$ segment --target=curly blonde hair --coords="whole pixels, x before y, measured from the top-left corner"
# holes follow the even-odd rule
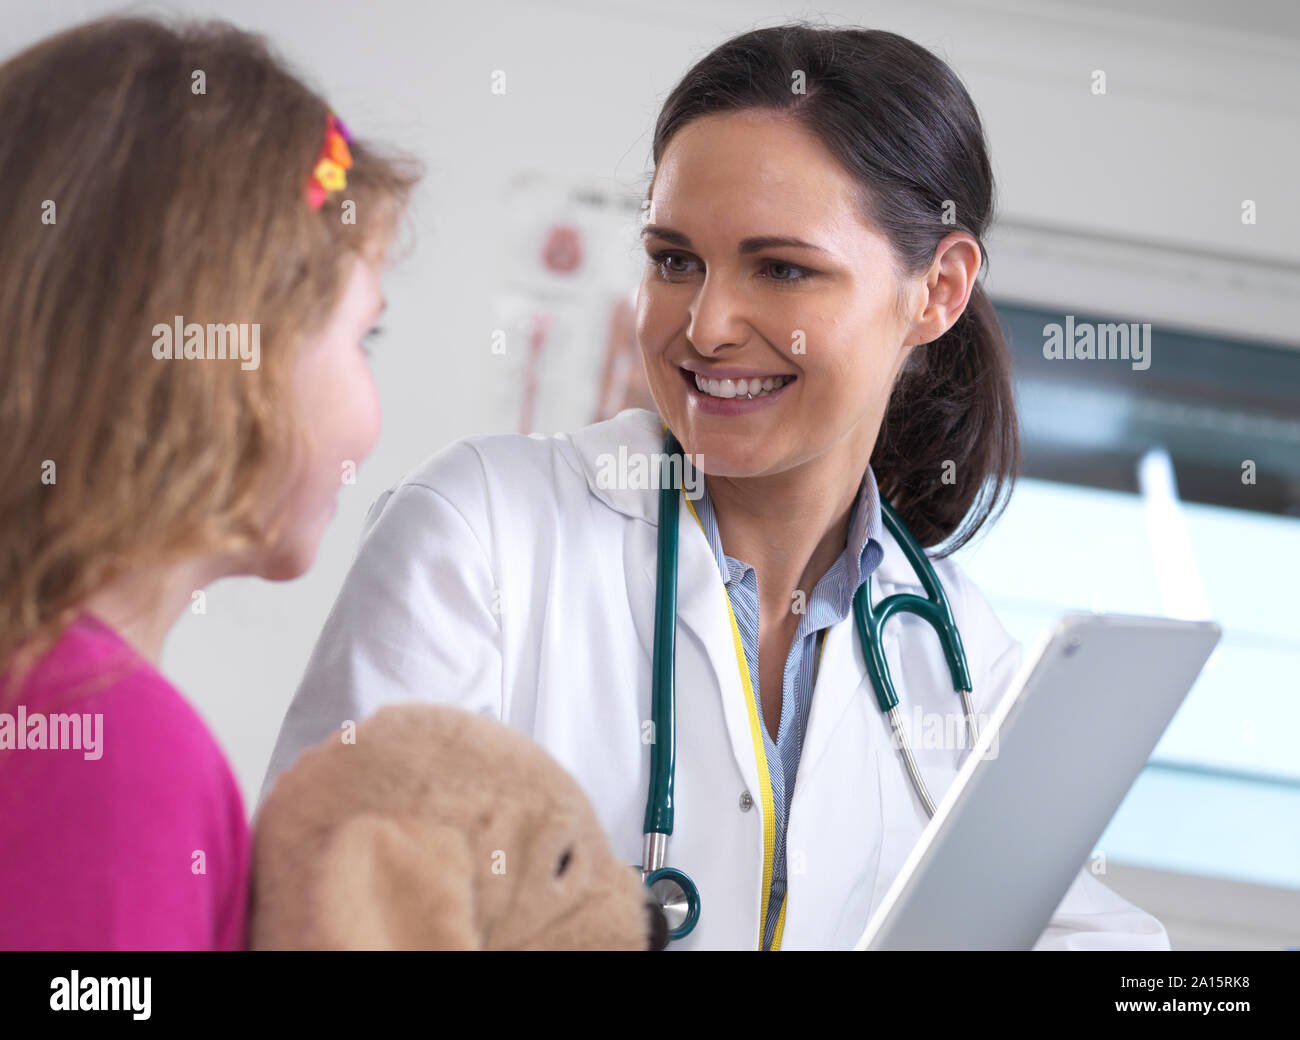
[[[136,566],[271,544],[280,531],[257,507],[302,450],[289,383],[298,343],[329,313],[344,287],[345,261],[392,237],[421,170],[415,161],[354,141],[346,186],[316,211],[306,201],[306,183],[325,138],[329,105],[292,73],[261,38],[220,22],[179,22],[117,17],[88,23],[44,40],[0,66],[0,108],[7,124],[0,138],[0,180],[6,195],[0,218],[0,579],[0,666],[19,676],[56,641],[87,598]],[[260,324],[261,365],[249,371],[236,360],[161,361],[153,356],[153,327],[180,314],[188,321]]]

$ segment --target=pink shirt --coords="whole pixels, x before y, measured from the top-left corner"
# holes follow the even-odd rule
[[[249,833],[241,796],[227,761],[201,718],[166,679],[104,623],[85,613],[37,665],[19,694],[0,701],[0,949],[116,950],[135,949],[241,949],[245,948]]]

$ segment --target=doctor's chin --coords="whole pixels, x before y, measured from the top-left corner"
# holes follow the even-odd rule
[[[0,993],[45,1014],[176,1023],[217,992],[281,999],[296,970],[381,992],[422,961],[294,957],[302,951],[1112,952],[1119,958],[1029,958],[1015,967],[1043,995],[1095,1014],[1249,1015],[1281,987],[1268,951],[1300,950],[1299,628],[1288,590],[1300,584],[1300,231],[1287,172],[1300,166],[1300,15],[1273,0],[1246,0],[1227,13],[1158,4],[847,4],[804,22],[774,4],[668,4],[651,25],[628,3],[325,6],[315,19],[276,3],[234,9],[180,0],[164,15],[58,1],[37,11],[6,0],[14,31],[1,49],[0,321],[0,949],[30,954],[35,981],[0,972]],[[197,975],[179,952],[281,952],[275,972],[234,956]],[[893,992],[928,992],[910,960],[878,956]],[[963,956],[968,983],[1006,988],[1002,964]],[[1055,165],[1043,191],[1042,155],[1124,156]]]

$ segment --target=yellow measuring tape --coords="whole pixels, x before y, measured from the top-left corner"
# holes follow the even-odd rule
[[[729,598],[724,589],[735,650],[744,692],[758,772],[764,825],[764,851],[759,944],[761,950],[763,933],[768,912],[775,853],[775,820],[772,788],[762,733],[762,728],[742,640]],[[780,950],[787,901],[783,898],[774,935],[772,951]],[[684,499],[692,515],[703,531],[703,526],[688,496]],[[819,672],[825,629],[819,635],[819,650],[817,666]]]

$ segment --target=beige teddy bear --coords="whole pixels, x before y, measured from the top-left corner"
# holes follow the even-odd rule
[[[664,916],[649,899],[637,869],[618,860],[578,783],[540,745],[497,721],[452,707],[407,704],[386,707],[356,727],[354,743],[335,736],[306,751],[277,780],[255,820],[250,936],[252,949],[662,949],[667,940]]]

